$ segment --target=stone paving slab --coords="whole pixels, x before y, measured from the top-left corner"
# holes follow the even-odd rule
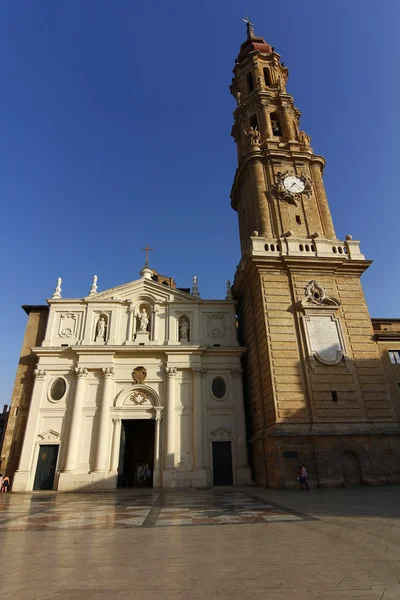
[[[11,494],[0,498],[0,557],[2,596],[8,600],[133,600],[330,600],[400,600],[400,487],[329,490],[312,490],[311,494],[253,488],[172,492],[89,494]],[[271,521],[245,522],[244,518],[261,518],[266,511]],[[195,519],[212,520],[205,526],[196,525]]]

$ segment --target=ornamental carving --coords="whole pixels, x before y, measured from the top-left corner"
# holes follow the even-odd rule
[[[77,315],[72,313],[65,313],[60,315],[59,329],[58,332],[57,337],[67,338],[76,337]]]
[[[280,200],[297,206],[297,202],[301,201],[303,195],[308,198],[310,198],[312,194],[312,186],[311,179],[307,176],[303,174],[297,175],[290,171],[283,172],[279,171],[276,174],[276,183],[271,187],[271,192],[274,197]]]
[[[149,402],[149,398],[145,392],[141,391],[136,391],[130,396],[130,400],[136,405],[142,405],[148,402]]]
[[[36,368],[33,372],[34,374],[35,379],[43,380],[46,377],[47,371],[43,369]]]
[[[308,303],[320,306],[324,306],[329,305],[338,306],[339,302],[335,299],[328,296],[326,289],[322,286],[318,284],[318,282],[314,280],[310,280],[304,288],[304,292],[305,298]]]
[[[145,381],[147,376],[147,372],[146,368],[142,366],[137,366],[133,371],[133,379],[136,384],[143,384]]]
[[[213,313],[208,315],[208,332],[210,337],[218,339],[223,338],[225,334],[224,331],[225,330],[224,323],[224,315],[220,313]]]

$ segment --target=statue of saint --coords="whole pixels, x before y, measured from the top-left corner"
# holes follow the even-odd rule
[[[182,342],[186,342],[190,341],[188,339],[189,325],[187,321],[186,320],[182,320],[179,327],[180,335],[180,341]]]
[[[260,145],[260,141],[261,135],[259,131],[255,128],[254,127],[250,127],[250,129],[244,131],[245,135],[249,138],[249,144],[252,145]]]
[[[311,138],[311,137],[307,135],[304,131],[300,131],[299,135],[300,143],[306,146],[310,146]]]
[[[142,331],[147,331],[148,326],[149,322],[149,317],[147,312],[145,308],[143,308],[140,313],[139,316],[139,330]]]
[[[240,106],[241,104],[241,93],[239,90],[236,94],[237,106]]]
[[[96,341],[100,340],[104,342],[105,341],[106,331],[106,323],[104,317],[100,317],[96,327],[96,332],[95,341]]]

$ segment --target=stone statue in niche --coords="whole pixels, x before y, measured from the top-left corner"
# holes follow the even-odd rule
[[[183,319],[179,325],[180,339],[181,342],[188,342],[189,340],[188,336],[189,332],[189,325],[186,319]]]
[[[144,332],[148,330],[149,321],[149,317],[147,312],[145,308],[142,308],[142,309],[138,316],[139,322],[139,331]]]
[[[107,329],[106,322],[104,316],[101,316],[98,321],[96,328],[95,341],[100,341],[105,342],[106,336],[106,327]]]

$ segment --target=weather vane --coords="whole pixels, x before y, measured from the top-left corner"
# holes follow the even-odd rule
[[[146,247],[141,249],[141,250],[146,252],[145,267],[146,268],[148,268],[148,252],[153,250],[152,248],[148,247],[147,243],[146,246]]]

